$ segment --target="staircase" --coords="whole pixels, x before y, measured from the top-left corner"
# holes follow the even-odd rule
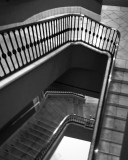
[[[54,132],[57,127],[64,118],[66,116],[72,114],[76,114],[80,116],[83,116],[83,107],[85,103],[85,99],[82,98],[77,96],[71,95],[46,95],[45,100],[43,99],[40,105],[40,110],[28,120],[25,124],[4,143],[0,148],[0,160],[34,160],[40,151],[46,149],[46,146]]]
[[[115,160],[119,160],[122,146],[123,139],[125,132],[125,127],[127,115],[128,107],[128,69],[117,67],[119,66],[115,66],[114,69],[112,77],[112,81],[111,81],[109,90],[108,92],[107,101],[105,105],[104,119],[103,120],[101,132],[100,139],[98,146],[98,152],[96,155],[96,159],[99,160],[109,160],[107,159]]]

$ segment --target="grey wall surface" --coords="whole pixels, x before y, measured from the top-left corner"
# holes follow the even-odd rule
[[[80,6],[87,9],[92,11],[98,14],[102,13],[101,12],[101,4],[96,1],[98,0],[48,0],[50,1],[44,0],[9,0],[8,2],[6,1],[1,1],[0,4],[0,26],[24,21],[30,17],[41,12],[51,9],[60,7],[73,6]]]

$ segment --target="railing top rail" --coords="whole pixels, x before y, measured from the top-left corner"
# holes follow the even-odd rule
[[[72,13],[74,14],[68,13],[64,13],[66,14],[57,15],[53,17],[52,16],[49,20],[49,18],[40,20],[38,21],[25,24],[21,24],[20,26],[11,27],[6,29],[0,30],[0,34],[3,34],[5,32],[10,32],[10,30],[13,31],[17,29],[22,28],[29,27],[30,25],[34,25],[39,24],[43,22],[48,22],[54,20],[56,20],[56,18],[59,19],[63,18],[67,16],[73,16],[86,17],[91,20],[109,29],[115,30],[118,34],[119,38],[120,37],[120,33],[117,29],[113,27],[107,26],[101,22],[98,21],[86,15],[77,13]]]

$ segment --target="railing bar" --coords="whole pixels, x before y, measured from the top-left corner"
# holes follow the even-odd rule
[[[109,38],[111,33],[111,30],[109,30],[109,35],[107,39],[107,43],[106,50],[107,50],[109,42]]]
[[[19,69],[20,65],[18,59],[16,55],[16,50],[15,51],[14,45],[12,41],[12,39],[10,35],[10,33],[8,33],[9,37],[12,47],[12,49],[13,49],[12,54],[14,54],[14,56],[15,56],[18,66]],[[13,53],[13,51],[15,52],[15,53]],[[12,33],[13,33],[13,32],[12,31]]]
[[[52,50],[51,49],[51,47],[49,41],[49,36],[50,38],[49,34],[49,30],[48,21],[46,24],[46,31],[47,39],[48,47],[48,51]]]
[[[38,24],[38,35],[40,48],[41,52],[41,57],[43,54],[43,46],[41,34],[40,24]]]
[[[21,43],[22,47],[21,45],[22,51],[24,52],[24,56],[27,64],[27,59],[25,51],[25,46],[24,46],[21,34],[21,29],[19,30],[18,31],[20,38]]]
[[[87,31],[88,22],[88,18],[86,16],[86,21],[87,19],[86,23],[85,36],[85,43],[86,41],[87,35],[88,29]]]
[[[89,33],[89,37],[88,42],[90,45],[89,41],[90,42],[91,33],[92,21],[91,21]]]
[[[49,52],[48,51],[48,45],[47,40],[46,29],[45,24],[46,23],[42,24],[43,28],[43,32],[44,38],[45,50],[46,48],[45,53]]]
[[[46,51],[44,39],[45,39],[44,35],[43,26],[44,25],[40,24],[40,30],[42,30],[42,35],[41,33],[42,39],[43,50],[43,54],[45,54]]]
[[[75,34],[77,34],[76,21],[76,16],[74,16],[74,32],[73,41],[75,41]]]
[[[58,39],[57,43],[58,42],[57,46],[61,45],[61,25],[60,21],[62,20],[59,20],[61,19],[57,20],[57,27],[58,25],[57,30],[57,41]]]
[[[52,32],[53,40],[53,44],[54,48],[56,48],[55,37],[55,24],[53,20],[52,23]]]
[[[9,58],[10,58],[12,64],[14,69],[16,69],[13,61],[12,56],[11,57],[12,53],[9,49],[5,38],[3,34],[2,36],[6,47],[8,53],[6,54],[10,54]]]
[[[52,34],[51,25],[51,21],[49,21],[49,32],[50,39],[49,42],[50,40],[51,51],[53,49],[52,40]]]
[[[107,33],[107,27],[106,29],[104,39],[103,45],[102,48],[103,50],[105,42]]]
[[[111,39],[110,42],[109,52],[110,51],[112,43],[113,35],[114,37],[114,31]],[[112,30],[111,31],[112,33]]]
[[[104,27],[102,27],[102,32],[100,36],[99,49],[101,44],[102,38],[102,36]]]
[[[51,37],[51,41],[52,51],[54,48],[54,40],[53,35],[54,35],[53,31],[54,29],[52,25],[52,21],[49,22],[51,22],[50,25]]]
[[[79,34],[80,28],[79,30],[80,21],[80,17],[78,15],[78,19],[77,30],[77,40],[79,40]]]
[[[35,26],[33,24],[32,29],[32,34],[34,47],[36,52],[36,56],[38,56],[35,58],[39,58],[37,47],[37,43],[36,45],[37,42],[36,42],[34,29]]]
[[[40,44],[39,35],[37,29],[38,23],[35,27],[35,30],[37,38],[37,43],[39,51],[39,55],[41,56],[41,51]]]
[[[30,27],[26,28],[28,29],[28,34],[30,42],[31,51],[32,51],[33,60],[36,59],[34,52],[34,50],[32,40],[30,34]]]
[[[70,15],[69,19],[70,23],[69,36],[69,38],[70,36],[69,41],[73,41],[71,40],[72,36],[72,20]]]
[[[42,51],[42,56],[44,52],[43,49],[43,39],[41,33],[41,27],[40,29],[41,25],[40,23],[39,25],[39,29],[40,39],[40,43]]]
[[[24,62],[23,64],[23,58],[21,54],[21,49],[19,45],[18,41],[16,37],[16,31],[14,32],[14,36],[16,43],[17,47],[18,46],[17,50],[19,53],[22,64],[23,66]],[[19,32],[18,31],[18,33],[19,33]]]
[[[61,23],[62,27],[61,26],[62,29],[62,45],[64,42],[64,31],[65,33],[64,28],[64,17],[62,20],[62,25]]]
[[[7,55],[5,54],[1,45],[0,43],[0,47],[2,54],[2,58],[4,54],[5,59],[4,57],[4,59],[7,65],[9,72],[12,72],[10,67],[6,58]]]
[[[26,36],[25,29],[24,27],[23,32],[25,38],[26,48],[28,52],[30,62],[31,62],[31,58],[30,54],[29,47]],[[28,61],[28,63],[29,63],[29,62]]]
[[[1,62],[1,56],[0,59],[0,65],[4,74],[5,76],[6,74],[5,70]],[[1,76],[0,78],[1,80]]]
[[[82,21],[81,34],[81,39],[82,41],[82,37],[84,29],[83,26],[84,28],[84,17],[82,17]]]
[[[96,47],[99,35],[98,37],[98,35],[100,27],[100,24],[98,24],[98,30],[96,36],[96,40],[95,47]]]
[[[111,40],[110,50],[111,52],[112,43],[113,45],[114,39],[115,31],[113,31],[113,36]]]

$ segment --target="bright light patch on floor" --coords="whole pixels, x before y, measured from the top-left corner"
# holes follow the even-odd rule
[[[91,142],[86,141],[73,138],[64,136],[57,148],[50,160],[87,160],[90,147]]]

